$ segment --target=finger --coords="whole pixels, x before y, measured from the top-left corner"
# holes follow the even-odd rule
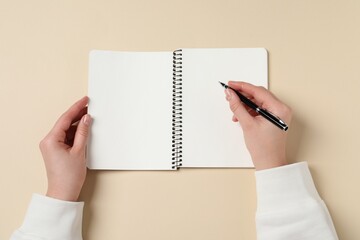
[[[249,83],[241,82],[229,81],[229,86],[236,90],[240,91],[246,95],[262,108],[266,109],[282,119],[289,122],[291,121],[291,110],[288,106],[283,103],[274,95],[268,90],[263,87],[255,86]],[[254,112],[250,114],[254,116],[256,115]]]
[[[225,91],[230,108],[233,113],[240,124],[243,128],[250,124],[253,120],[251,116],[248,112],[244,105],[242,103],[239,98],[235,93],[234,91],[228,88]]]
[[[75,135],[72,151],[84,151],[86,146],[89,135],[89,131],[91,122],[91,117],[88,113],[81,118],[81,119],[78,125]]]
[[[235,115],[233,115],[232,120],[234,122],[238,122],[238,120]]]
[[[229,81],[229,86],[234,89],[239,91],[249,98],[253,98],[255,103],[257,103],[260,107],[269,106],[275,105],[276,106],[282,103],[269,91],[263,87],[259,86],[255,86],[249,83],[243,82],[241,82]]]
[[[56,134],[60,134],[62,135],[68,130],[72,123],[76,122],[76,119],[80,119],[83,115],[87,104],[88,102],[88,98],[89,97],[85,96],[70,107],[66,112],[62,114],[60,118],[58,119],[53,128],[52,133]]]
[[[86,107],[84,107],[74,119],[73,118],[72,124],[77,123],[86,113],[87,115],[88,108]]]

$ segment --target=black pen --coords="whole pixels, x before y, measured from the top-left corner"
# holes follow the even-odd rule
[[[239,92],[235,90],[227,85],[221,82],[219,82],[221,85],[222,86],[226,89],[228,88],[233,90],[244,104],[246,105],[257,112],[260,115],[278,127],[283,130],[286,131],[288,130],[288,127],[284,121],[283,121],[279,118],[266,110],[261,108],[258,106],[256,104],[246,97]]]

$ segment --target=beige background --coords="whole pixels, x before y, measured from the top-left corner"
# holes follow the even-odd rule
[[[360,1],[310,0],[222,0],[144,1],[136,0],[65,0],[0,0],[0,98],[1,120],[0,129],[1,163],[0,186],[1,201],[0,208],[0,239],[7,239],[13,230],[20,225],[33,192],[44,193],[46,189],[46,177],[38,144],[62,112],[87,92],[87,67],[89,50],[95,49],[151,51],[170,50],[181,47],[266,47],[269,52],[269,71],[270,89],[294,109],[294,120],[291,126],[288,155],[291,162],[308,161],[318,190],[328,205],[340,238],[348,240],[360,239],[359,141],[360,125],[359,91],[360,87]],[[254,215],[256,206],[254,171],[242,169],[187,169],[176,172],[116,172],[90,171],[81,197],[85,202],[83,234],[85,239],[255,239]]]

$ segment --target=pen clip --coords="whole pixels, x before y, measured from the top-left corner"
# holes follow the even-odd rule
[[[268,118],[268,120],[272,121],[274,123],[283,130],[286,131],[288,130],[288,128],[287,124],[276,115],[273,113],[265,109],[259,108],[255,110],[259,113],[261,112],[266,115],[264,117]]]

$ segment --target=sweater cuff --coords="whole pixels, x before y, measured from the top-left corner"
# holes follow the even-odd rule
[[[300,201],[312,200],[321,201],[313,182],[308,166],[309,165],[305,162],[298,163],[287,165],[270,169],[262,170],[255,172],[258,199],[257,204],[257,211],[263,213],[273,211],[280,208],[289,207],[294,203],[298,203]]]
[[[25,217],[23,224],[19,230],[24,233],[46,239],[61,239],[82,240],[82,215],[84,203],[82,202],[72,202],[64,201],[44,196],[37,194],[33,194],[32,198]]]

